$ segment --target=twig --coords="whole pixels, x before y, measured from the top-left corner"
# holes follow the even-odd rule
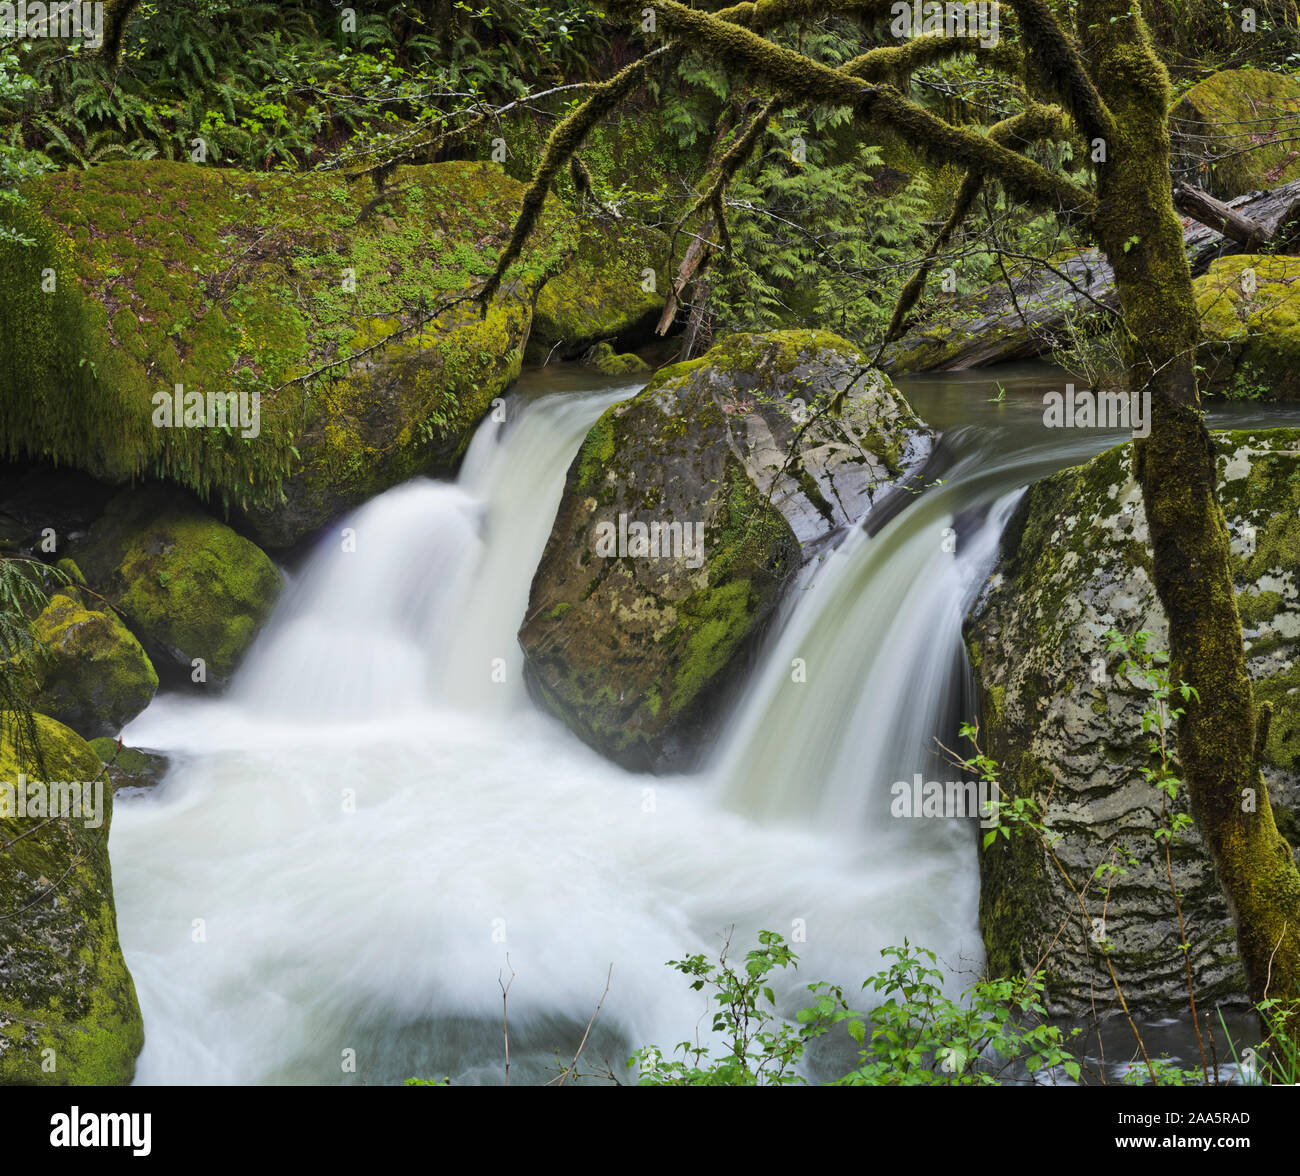
[[[503,1029],[505,1056],[505,1085],[509,1087],[510,1058],[508,1024],[508,993],[513,983],[516,974],[510,964],[509,956],[507,952],[506,965],[511,971],[510,981],[502,984],[500,972],[498,978],[498,982],[502,989],[503,999]]]

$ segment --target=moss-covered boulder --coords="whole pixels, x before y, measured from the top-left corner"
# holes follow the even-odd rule
[[[1190,89],[1169,113],[1175,177],[1226,199],[1300,178],[1300,153],[1294,140],[1296,121],[1300,113],[1300,80],[1292,75],[1254,69],[1236,69],[1217,72]]]
[[[100,759],[77,734],[46,716],[35,716],[38,759],[29,748],[20,755],[11,739],[13,715],[6,714],[0,745],[0,1085],[124,1085],[130,1083],[145,1034],[135,992],[118,939],[108,846],[113,791],[102,783]],[[51,817],[49,809],[57,795],[59,815]],[[26,784],[20,809],[20,774]],[[73,808],[69,798],[75,793],[81,805]]]
[[[152,486],[120,494],[109,505],[86,538],[73,546],[73,555],[90,585],[116,607],[155,663],[180,672],[189,681],[194,659],[203,659],[207,682],[220,684],[228,678],[273,609],[283,584],[279,572],[269,558],[255,545],[206,513],[183,494],[164,487]]]
[[[1111,881],[1104,929],[1112,964],[1129,1003],[1147,1010],[1184,1008],[1188,994],[1176,912],[1162,849],[1152,836],[1161,823],[1161,795],[1141,774],[1153,761],[1141,717],[1150,704],[1149,687],[1119,675],[1120,655],[1109,653],[1107,631],[1151,632],[1150,648],[1168,649],[1167,621],[1154,591],[1142,495],[1133,477],[1130,445],[1031,485],[1005,533],[1001,559],[968,618],[967,644],[978,685],[986,750],[1003,766],[1004,797],[1033,794],[1044,806],[1058,859],[1080,889],[1106,861],[1126,869]],[[1294,845],[1300,829],[1300,492],[1300,429],[1216,434],[1223,505],[1231,532],[1234,574],[1256,695],[1276,708],[1265,756],[1265,775],[1279,827]],[[1101,951],[1056,865],[1030,835],[997,840],[981,853],[981,923],[991,969],[1003,976],[1029,970],[1051,946],[1045,966],[1051,1010],[1076,1016],[1116,1003]],[[1171,854],[1200,1000],[1245,999],[1232,922],[1203,843],[1193,827],[1174,841]],[[1095,881],[1087,899],[1092,916],[1100,917],[1104,897]]]
[[[419,471],[451,465],[465,448],[474,426],[519,370],[537,288],[574,246],[574,222],[554,205],[485,317],[465,296],[490,272],[521,204],[522,188],[493,165],[459,162],[397,169],[383,192],[337,173],[253,174],[182,162],[119,162],[43,176],[24,187],[24,203],[0,208],[4,220],[32,240],[30,248],[0,241],[0,294],[6,305],[6,340],[0,355],[0,442],[8,456],[46,458],[116,483],[145,475],[168,478],[221,507],[237,509],[263,545],[286,546],[335,515]],[[179,411],[167,402],[182,387]]]
[[[649,364],[638,355],[631,353],[618,353],[609,343],[600,343],[588,350],[583,356],[581,362],[583,366],[609,376],[631,376],[643,374],[648,376],[652,369]]]
[[[169,757],[156,752],[123,746],[119,740],[102,737],[89,741],[89,745],[102,760],[109,779],[115,792],[124,788],[152,788],[161,782],[169,767]]]
[[[1194,290],[1203,338],[1200,360],[1205,369],[1205,382],[1209,390],[1238,398],[1274,400],[1300,400],[1300,257],[1242,255],[1214,261],[1208,273],[1194,280]]]
[[[822,332],[792,331],[729,337],[699,359],[662,369],[640,394],[609,409],[590,431],[567,474],[562,502],[536,575],[521,635],[527,678],[537,697],[594,748],[635,769],[681,767],[691,762],[744,653],[767,621],[791,577],[831,536],[860,519],[891,486],[918,469],[929,455],[932,437],[892,386],[843,340]],[[840,392],[845,394],[842,416],[820,413]]]
[[[600,341],[613,341],[625,348],[649,340],[664,306],[662,287],[668,243],[660,233],[634,227],[616,218],[587,215],[580,217],[576,248],[557,273],[547,280],[537,296],[527,354],[528,362],[541,363],[549,357],[575,358]]]
[[[72,587],[51,596],[48,604],[34,620],[32,628],[35,645],[31,663],[34,680],[33,708],[68,726],[87,739],[115,733],[149,704],[158,686],[158,677],[149,658],[136,638],[109,607],[100,607],[96,599]]]

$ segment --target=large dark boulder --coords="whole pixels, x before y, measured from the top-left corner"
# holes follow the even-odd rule
[[[568,472],[564,495],[533,585],[521,636],[527,677],[536,695],[591,745],[629,767],[659,769],[692,763],[733,675],[800,566],[844,528],[858,522],[896,483],[919,470],[931,452],[932,435],[887,380],[844,340],[820,331],[731,336],[699,359],[665,368],[636,396],[609,409],[593,427]],[[845,393],[841,416],[824,411],[840,392]]]

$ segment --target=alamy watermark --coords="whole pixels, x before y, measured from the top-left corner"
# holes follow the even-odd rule
[[[154,411],[152,422],[158,428],[202,427],[240,430],[240,436],[246,439],[256,438],[260,433],[260,391],[246,391],[221,393],[210,391],[205,394],[196,390],[186,392],[182,384],[175,384],[173,392],[160,391],[152,396]]]
[[[999,42],[999,4],[996,0],[961,3],[935,0],[899,0],[891,6],[891,33],[897,38],[932,35],[978,39],[982,48],[995,48]]]
[[[0,780],[0,818],[13,819],[40,819],[63,818],[82,821],[86,829],[102,828],[104,816],[103,780],[79,782],[45,782],[30,780],[23,774],[19,774],[16,782]]]
[[[102,0],[93,3],[80,1],[43,3],[36,0],[19,0],[12,2],[0,2],[0,38],[17,39],[48,39],[83,40],[89,48],[98,49],[103,44],[104,6]]]
[[[704,561],[705,526],[704,522],[654,521],[629,520],[627,513],[619,513],[617,523],[604,519],[595,526],[594,552],[598,558],[669,558],[683,560],[686,567],[693,569],[701,567]]]
[[[896,781],[891,787],[890,813],[895,818],[938,818],[955,819],[978,818],[981,828],[993,828],[999,824],[1000,793],[996,782],[987,780],[951,781],[925,781],[921,773],[915,773],[911,781]]]
[[[1043,422],[1046,427],[1131,429],[1135,437],[1146,438],[1151,434],[1151,396],[1149,387],[1140,392],[1102,391],[1076,391],[1074,384],[1066,384],[1064,393],[1052,390],[1043,396],[1044,409]]]

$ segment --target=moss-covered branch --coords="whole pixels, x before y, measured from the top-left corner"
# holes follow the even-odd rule
[[[767,31],[795,21],[805,21],[828,15],[835,15],[854,18],[868,23],[881,21],[891,17],[895,0],[758,0],[758,3],[743,3],[719,10],[715,15],[720,20],[746,27],[758,32]]]
[[[1047,0],[1012,0],[1012,7],[1018,15],[1022,36],[1028,47],[1028,64],[1038,84],[1057,93],[1089,140],[1102,137],[1109,144],[1116,132],[1112,116],[1073,43],[1054,15]]]
[[[731,67],[801,100],[849,106],[861,121],[890,127],[936,165],[951,163],[998,178],[1011,196],[1031,205],[1091,214],[1096,203],[1088,191],[976,132],[951,125],[907,99],[891,86],[872,84],[777,45],[737,25],[669,0],[659,0],[655,7],[659,23],[684,42],[705,49]]]
[[[112,66],[116,66],[120,58],[122,43],[127,25],[140,5],[140,0],[109,0],[104,6],[103,29],[103,39],[98,53]]]
[[[551,185],[560,171],[581,146],[590,130],[623,101],[634,88],[643,82],[649,65],[668,50],[662,46],[621,70],[606,82],[596,87],[587,99],[556,125],[548,138],[541,161],[527,190],[510,240],[498,259],[497,267],[477,296],[485,312],[488,304],[495,295],[508,268],[519,256],[539,218]]]
[[[926,35],[909,40],[900,45],[873,48],[844,63],[840,68],[846,74],[867,81],[895,84],[901,91],[905,79],[916,70],[956,56],[971,55],[988,56],[992,51],[960,38],[937,35]]]
[[[921,266],[904,286],[876,356],[877,361],[886,346],[902,336],[907,316],[923,292],[935,260],[946,251],[957,231],[964,222],[983,186],[984,174],[971,170],[964,178],[947,219],[937,234]],[[1057,108],[1036,105],[1019,114],[994,125],[989,132],[990,138],[1004,145],[1019,141],[1026,143],[1040,139],[1066,136],[1068,129],[1064,113]]]

